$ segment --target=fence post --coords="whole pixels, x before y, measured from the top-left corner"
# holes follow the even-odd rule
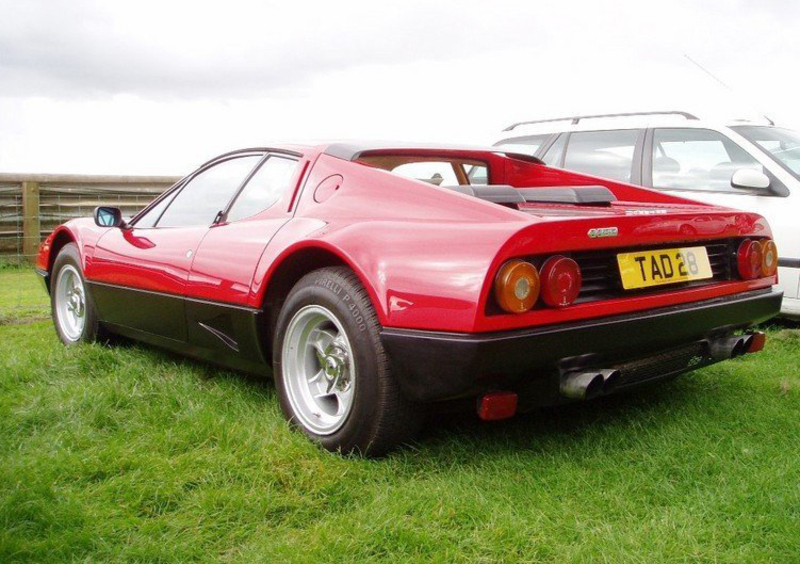
[[[34,261],[37,254],[41,236],[39,207],[40,199],[39,183],[32,181],[22,181],[22,188],[23,220],[23,254],[24,258],[30,261]]]

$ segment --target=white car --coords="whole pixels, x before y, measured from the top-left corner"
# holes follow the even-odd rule
[[[779,254],[779,286],[784,292],[782,315],[800,319],[800,133],[776,126],[743,121],[721,125],[703,121],[685,112],[648,112],[641,113],[582,116],[517,123],[505,129],[495,145],[536,156],[549,165],[671,192],[704,202],[758,213],[766,218],[772,228]]]

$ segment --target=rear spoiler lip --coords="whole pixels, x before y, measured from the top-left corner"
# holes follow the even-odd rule
[[[506,205],[519,205],[529,203],[540,203],[578,205],[601,205],[606,206],[617,200],[613,192],[604,186],[571,186],[515,188],[509,185],[458,185],[444,188],[494,203]]]

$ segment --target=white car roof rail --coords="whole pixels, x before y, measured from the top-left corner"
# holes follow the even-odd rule
[[[571,120],[572,124],[578,124],[583,119],[610,118],[639,116],[652,115],[678,115],[682,116],[688,120],[698,120],[699,118],[692,114],[682,111],[653,111],[649,112],[634,112],[626,113],[604,114],[575,116],[518,122],[507,127],[502,131],[510,131],[520,126],[525,125],[548,123]]]

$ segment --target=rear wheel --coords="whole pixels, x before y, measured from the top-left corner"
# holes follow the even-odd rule
[[[72,345],[82,342],[94,342],[100,337],[101,331],[95,309],[83,277],[80,258],[77,247],[74,243],[69,243],[62,248],[55,260],[51,276],[51,313],[57,334],[64,345]]]
[[[274,372],[280,403],[285,416],[311,438],[329,450],[379,455],[413,436],[419,428],[421,413],[418,407],[403,396],[391,372],[379,336],[380,325],[367,293],[355,275],[346,268],[326,268],[311,273],[300,280],[289,294],[280,312],[273,346]]]

